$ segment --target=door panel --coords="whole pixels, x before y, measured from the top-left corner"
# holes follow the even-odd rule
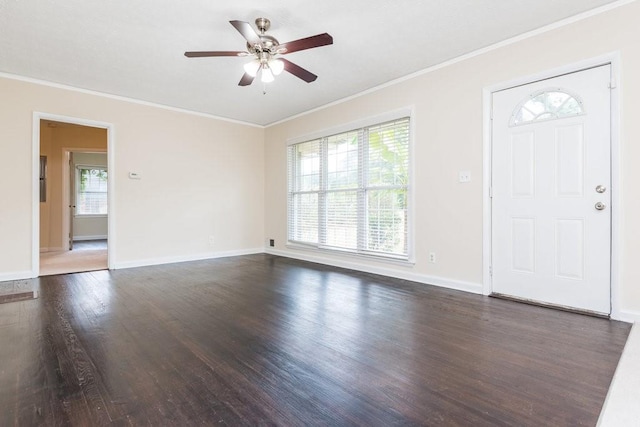
[[[611,193],[610,188],[610,66],[607,65],[493,93],[492,164],[492,292],[529,300],[609,314],[610,310]],[[596,191],[598,185],[607,189],[603,192]],[[597,202],[605,206],[597,210]]]
[[[555,145],[556,157],[556,193],[557,197],[582,197],[584,194],[584,150],[583,125],[573,125],[556,129]]]
[[[535,190],[535,165],[534,134],[530,132],[512,135],[510,146],[511,154],[511,190],[512,198],[530,198],[534,196]]]
[[[535,273],[535,218],[512,218],[511,231],[512,241],[511,243],[513,252],[512,257],[512,270],[522,273]]]

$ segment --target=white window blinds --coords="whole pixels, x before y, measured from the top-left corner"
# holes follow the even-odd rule
[[[400,119],[289,146],[288,157],[288,241],[317,247],[404,259],[408,259],[408,200],[409,174],[409,118]]]
[[[100,167],[77,166],[76,192],[76,215],[107,215],[107,188],[108,174],[106,168]]]

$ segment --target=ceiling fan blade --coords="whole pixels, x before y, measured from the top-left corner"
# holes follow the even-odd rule
[[[284,54],[312,48],[333,44],[333,40],[332,36],[327,33],[317,35],[308,37],[281,44],[278,46],[278,50],[280,53]],[[280,51],[285,49],[287,50],[280,52]]]
[[[318,76],[299,66],[283,58],[278,59],[284,63],[284,70],[307,82],[308,83],[312,82],[316,80]]]
[[[195,57],[216,57],[237,56],[244,56],[248,55],[248,52],[242,51],[189,51],[184,53],[185,56],[190,58]]]
[[[259,36],[254,29],[249,23],[243,21],[233,20],[234,21],[229,21],[236,29],[252,46],[261,44],[261,40]]]
[[[251,76],[250,74],[246,73],[245,73],[241,79],[238,85],[241,86],[246,86],[251,85],[251,84],[255,78],[255,76]]]

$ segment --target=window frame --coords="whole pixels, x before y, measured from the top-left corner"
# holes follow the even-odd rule
[[[108,207],[109,203],[108,199],[109,191],[108,192],[109,171],[107,166],[103,165],[74,164],[75,172],[74,180],[75,178],[73,195],[74,199],[74,209],[73,213],[75,218],[104,218],[108,217]],[[107,172],[107,189],[104,194],[107,194],[107,213],[101,214],[87,214],[78,212],[78,203],[80,192],[80,169],[89,170],[101,170]]]
[[[386,113],[343,124],[335,127],[288,139],[285,152],[286,176],[286,197],[287,201],[286,212],[286,248],[305,250],[318,253],[324,253],[352,257],[360,259],[366,258],[386,262],[404,264],[415,264],[414,235],[414,211],[415,207],[414,198],[414,138],[415,116],[413,107],[407,107]],[[291,211],[290,182],[289,172],[290,168],[289,159],[290,146],[297,144],[330,138],[336,135],[360,130],[402,119],[409,119],[408,129],[409,133],[408,142],[408,182],[406,186],[406,201],[407,205],[406,212],[407,217],[406,224],[406,245],[407,251],[406,255],[378,252],[357,248],[353,250],[326,246],[320,243],[320,236],[318,236],[318,243],[309,243],[290,240],[289,231],[290,227],[289,220]],[[318,234],[320,234],[321,217],[318,221]],[[358,228],[363,222],[358,216]]]

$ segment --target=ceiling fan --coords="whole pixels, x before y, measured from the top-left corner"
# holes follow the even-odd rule
[[[259,72],[261,73],[261,81],[267,83],[274,80],[274,75],[278,75],[284,70],[309,83],[317,80],[317,75],[279,56],[303,50],[333,44],[333,37],[327,33],[320,34],[280,44],[273,36],[266,34],[271,24],[268,18],[256,18],[255,23],[259,33],[247,22],[235,20],[229,22],[246,40],[247,51],[187,51],[184,55],[190,58],[196,57],[253,56],[253,60],[244,66],[245,73],[239,82],[239,86],[247,86],[251,84]]]

